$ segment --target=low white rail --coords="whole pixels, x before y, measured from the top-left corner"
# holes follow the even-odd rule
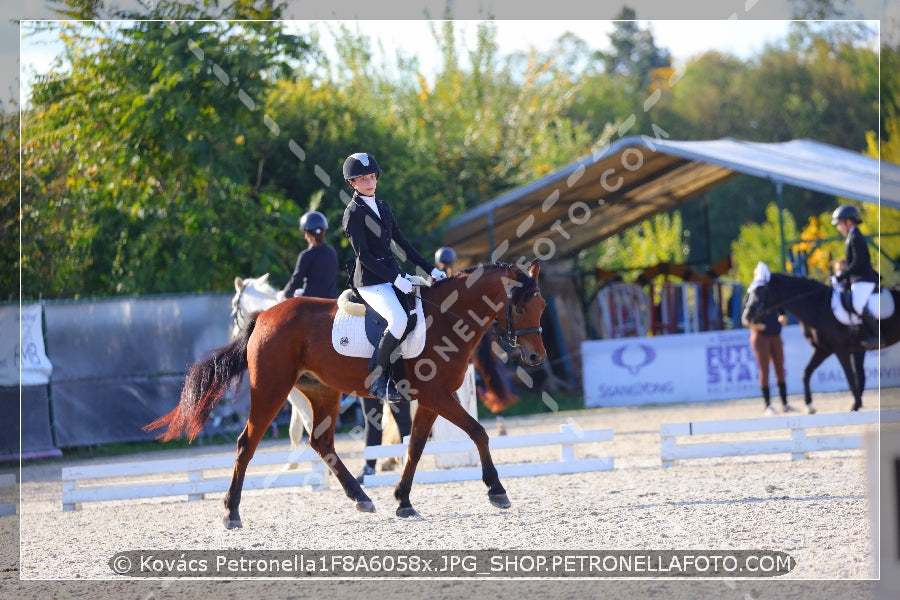
[[[580,472],[611,470],[613,466],[613,459],[608,457],[575,459],[575,446],[582,443],[612,441],[613,429],[578,430],[570,424],[561,424],[559,432],[554,432],[514,435],[490,438],[491,450],[560,445],[560,460],[544,462],[503,463],[495,465],[501,477],[511,477],[556,474],[568,474]],[[436,483],[482,479],[482,470],[480,466],[430,470],[417,469],[414,479],[415,483]],[[475,450],[475,446],[470,438],[452,440],[428,441],[422,454],[434,454]],[[365,447],[364,458],[404,457],[407,450],[406,444]],[[400,472],[366,475],[364,482],[366,487],[394,485],[399,481]]]
[[[235,456],[231,454],[174,459],[116,463],[62,468],[62,505],[64,511],[76,510],[79,503],[87,502],[184,495],[190,500],[201,500],[204,494],[226,491],[230,483]],[[256,452],[244,480],[243,490],[247,490],[310,485],[315,491],[328,488],[330,472],[321,459],[311,448],[299,451]],[[285,463],[310,463],[309,471],[283,470]],[[256,467],[278,464],[279,470],[259,472]],[[227,474],[208,472],[229,469]],[[119,477],[122,481],[108,481]]]
[[[664,424],[660,426],[662,467],[674,466],[676,460],[685,459],[784,453],[790,453],[792,460],[803,460],[809,452],[829,450],[859,449],[862,445],[861,435],[857,433],[807,435],[807,429],[872,425],[881,422],[900,420],[900,410],[884,411],[870,410],[866,411],[728,420]],[[760,439],[729,439],[725,441],[699,441],[696,436],[758,432],[776,432],[789,430],[789,437]]]
[[[0,497],[14,496],[16,489],[16,480],[14,474],[2,474],[0,477],[0,490],[4,490],[0,495]],[[0,503],[0,517],[5,516],[16,515],[16,503]],[[13,493],[8,493],[6,489],[12,489]]]

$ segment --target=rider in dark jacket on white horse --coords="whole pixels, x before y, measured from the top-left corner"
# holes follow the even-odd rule
[[[866,238],[856,226],[862,222],[858,209],[851,205],[841,205],[832,214],[832,222],[841,234],[846,236],[846,268],[837,275],[838,280],[843,284],[845,289],[849,286],[853,311],[860,316],[866,329],[866,337],[861,341],[865,349],[878,349],[882,344],[879,325],[877,319],[868,309],[867,302],[871,294],[878,284],[880,277],[872,266]]]

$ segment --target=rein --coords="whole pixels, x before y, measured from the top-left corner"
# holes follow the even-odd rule
[[[542,333],[542,327],[538,326],[518,329],[514,329],[513,312],[512,292],[507,292],[505,312],[505,318],[506,324],[505,331],[498,335],[500,338],[513,348],[519,347],[518,336],[533,333]],[[426,299],[423,294],[422,301],[434,306],[464,322],[480,329],[486,333],[493,326],[493,322],[487,327],[483,326],[471,319],[458,314],[448,309],[445,310],[439,303]],[[535,289],[532,293],[522,300],[522,304],[540,293],[540,289]]]

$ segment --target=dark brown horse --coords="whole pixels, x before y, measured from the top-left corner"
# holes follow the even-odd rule
[[[801,324],[805,336],[813,346],[814,351],[803,372],[804,395],[807,406],[811,406],[812,400],[810,382],[813,373],[832,353],[836,356],[843,369],[855,401],[850,411],[859,410],[862,406],[862,396],[865,381],[863,367],[863,349],[850,327],[838,321],[831,308],[832,288],[820,282],[802,277],[776,273],[772,273],[764,284],[751,286],[745,304],[744,315],[749,322],[761,323],[765,314],[780,308],[792,313]],[[885,347],[900,341],[900,310],[880,322],[881,331]],[[895,290],[891,290],[895,307],[900,307],[900,294]]]
[[[224,499],[226,528],[242,527],[239,508],[245,471],[265,431],[294,385],[311,401],[314,433],[309,443],[335,475],[359,511],[373,512],[375,506],[335,452],[334,435],[341,393],[368,396],[369,359],[342,357],[328,341],[337,306],[333,299],[293,298],[253,316],[241,335],[231,343],[214,351],[209,358],[190,365],[178,407],[145,427],[150,430],[168,426],[158,438],[167,441],[186,434],[191,440],[199,433],[217,401],[230,386],[238,383],[245,368],[249,372],[251,403],[248,423],[239,437],[232,481]],[[510,345],[521,347],[521,360],[528,365],[539,364],[546,356],[539,323],[546,304],[537,285],[539,265],[533,262],[527,273],[514,265],[492,264],[470,268],[421,291],[428,338],[422,355],[404,360],[406,380],[400,382],[419,403],[412,426],[405,467],[394,493],[399,505],[395,513],[403,518],[418,515],[409,500],[415,470],[436,417],[440,415],[466,432],[477,446],[490,502],[503,509],[511,505],[493,462],[484,428],[451,395],[462,384],[468,363],[477,343],[496,319]]]

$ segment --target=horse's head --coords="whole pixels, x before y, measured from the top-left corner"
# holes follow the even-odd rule
[[[275,305],[277,292],[268,282],[269,273],[267,273],[260,277],[243,279],[239,277],[235,277],[235,285],[236,293],[232,300],[232,338],[244,327],[251,313],[262,311]]]
[[[521,347],[521,361],[530,366],[540,364],[546,356],[540,323],[543,312],[546,307],[546,302],[542,297],[537,281],[540,269],[539,263],[535,260],[530,266],[527,274],[515,266],[509,266],[509,272],[513,275],[507,288],[506,310],[498,316],[499,325],[505,331],[500,335],[513,347]]]

